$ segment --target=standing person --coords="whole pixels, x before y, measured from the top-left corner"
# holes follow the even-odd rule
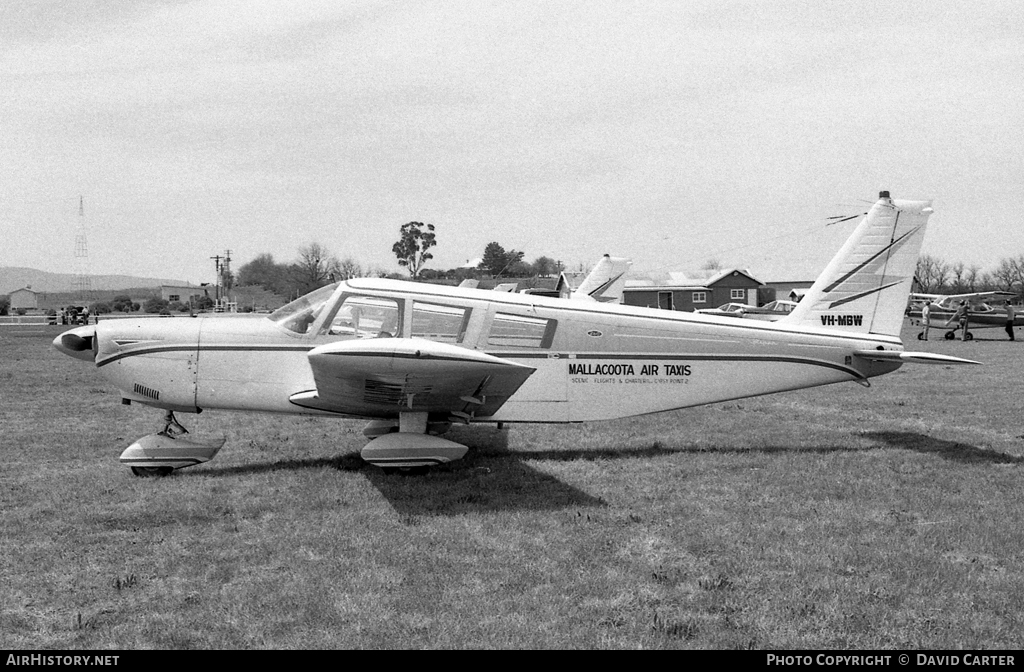
[[[926,301],[922,307],[922,325],[923,327],[922,340],[928,341],[930,322],[930,301]]]
[[[961,300],[959,306],[956,311],[945,324],[948,325],[955,320],[957,320],[960,328],[962,329],[962,340],[965,341],[969,340],[969,334],[968,330],[969,316],[968,318],[969,308],[966,300]]]
[[[1006,322],[1005,329],[1010,340],[1014,342],[1015,338],[1014,331],[1013,332],[1015,317],[1015,309],[1010,300],[1008,298],[1005,303],[1006,317]]]

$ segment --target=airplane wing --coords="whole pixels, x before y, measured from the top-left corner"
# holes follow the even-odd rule
[[[961,300],[966,300],[969,302],[990,298],[1001,297],[1012,297],[1017,295],[1014,292],[998,291],[989,291],[947,295],[940,295],[940,299],[944,302],[958,302]]]
[[[484,417],[493,415],[536,369],[477,351],[423,339],[381,338],[377,339],[343,341],[322,345],[310,351],[308,356],[317,389],[291,395],[290,402],[303,407],[365,417],[394,418],[401,412],[446,413],[453,419],[467,420],[473,415]]]
[[[853,353],[855,357],[876,361],[921,363],[928,364],[981,364],[981,362],[950,356],[927,352],[913,352],[886,350],[858,350]]]

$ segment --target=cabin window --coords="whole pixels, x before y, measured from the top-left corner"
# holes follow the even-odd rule
[[[739,289],[730,289],[730,299],[733,301],[745,301],[746,297],[746,290],[741,288]]]
[[[334,314],[327,319],[321,329],[321,334],[353,338],[382,338],[400,336],[400,311],[398,300],[382,297],[354,296],[348,295],[340,302]]]
[[[180,295],[174,294],[172,294],[168,296],[168,300],[173,302],[178,301],[180,301]]]
[[[414,301],[412,311],[412,325],[411,336],[449,343],[461,343],[464,337],[470,313],[469,309],[458,307]]]
[[[707,303],[707,293],[702,291],[700,292],[692,292],[692,303],[696,304],[699,303]]]
[[[498,313],[492,322],[487,341],[488,345],[522,347],[546,348],[551,346],[557,321],[556,320]]]

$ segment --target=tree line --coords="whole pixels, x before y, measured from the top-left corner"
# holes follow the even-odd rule
[[[556,275],[564,269],[561,262],[544,256],[527,263],[524,251],[504,248],[498,241],[488,242],[482,253],[481,260],[476,266],[436,270],[425,267],[433,257],[430,251],[437,243],[437,231],[435,225],[418,222],[410,222],[399,227],[399,240],[391,248],[400,266],[404,268],[412,279],[431,281],[459,281],[469,278],[523,278]],[[299,249],[299,257],[294,263],[278,264],[269,253],[262,254],[239,269],[237,283],[241,285],[257,285],[284,297],[294,298],[332,282],[363,276],[400,278],[398,273],[390,273],[378,268],[364,268],[351,257],[340,259],[319,243],[311,243]],[[999,290],[1024,294],[1024,254],[1001,259],[993,270],[983,271],[980,266],[947,261],[925,253],[918,258],[915,277],[915,290],[924,293],[961,293]]]
[[[407,271],[410,278],[415,280],[434,281],[438,280],[459,281],[469,278],[520,278],[555,275],[563,269],[561,263],[546,256],[537,257],[533,262],[526,262],[524,251],[505,248],[496,241],[489,242],[483,250],[480,263],[471,268],[463,267],[441,270],[425,268],[433,257],[431,250],[437,243],[437,234],[435,225],[418,222],[410,222],[399,227],[399,237],[392,248],[399,265]],[[263,253],[241,266],[233,277],[225,281],[241,286],[259,286],[282,297],[292,299],[331,283],[356,277],[401,277],[400,273],[392,273],[376,267],[365,267],[351,257],[340,258],[324,245],[315,242],[299,247],[297,259],[291,262],[277,262],[271,253]]]
[[[378,267],[365,267],[351,257],[340,258],[320,243],[315,242],[299,247],[297,258],[293,262],[278,263],[271,253],[262,253],[240,267],[236,274],[227,273],[220,279],[222,286],[259,286],[283,298],[290,300],[331,283],[356,277],[401,277]],[[475,266],[438,270],[425,268],[433,256],[430,250],[438,243],[435,225],[410,221],[400,227],[398,241],[391,247],[399,265],[407,271],[411,279],[430,281],[460,281],[470,278],[524,278],[553,276],[564,270],[561,262],[544,255],[526,263],[524,251],[504,248],[498,241],[488,242],[482,252],[481,261]],[[919,257],[915,277],[915,291],[926,293],[961,293],[997,290],[1024,294],[1024,254],[1001,259],[992,271],[983,272],[979,266],[947,261],[926,254]],[[127,296],[119,296],[110,303],[119,305],[99,305],[100,312],[140,310],[140,306]],[[0,315],[7,314],[10,305],[8,296],[0,296]],[[146,303],[142,309],[155,312],[158,305]]]
[[[933,256],[925,254],[920,256],[917,263],[915,278],[915,290],[922,293],[954,294],[987,291],[1007,291],[1017,293],[1024,293],[1024,254],[1001,259],[992,271],[984,271],[977,265],[968,265],[962,262],[949,262]]]

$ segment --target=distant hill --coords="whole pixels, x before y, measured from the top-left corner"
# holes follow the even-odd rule
[[[72,273],[52,273],[24,267],[0,267],[0,295],[5,295],[15,290],[30,286],[35,292],[74,292],[76,275]],[[157,287],[161,285],[185,285],[183,281],[168,279],[148,278],[124,275],[90,275],[91,290],[101,291],[149,287]]]

